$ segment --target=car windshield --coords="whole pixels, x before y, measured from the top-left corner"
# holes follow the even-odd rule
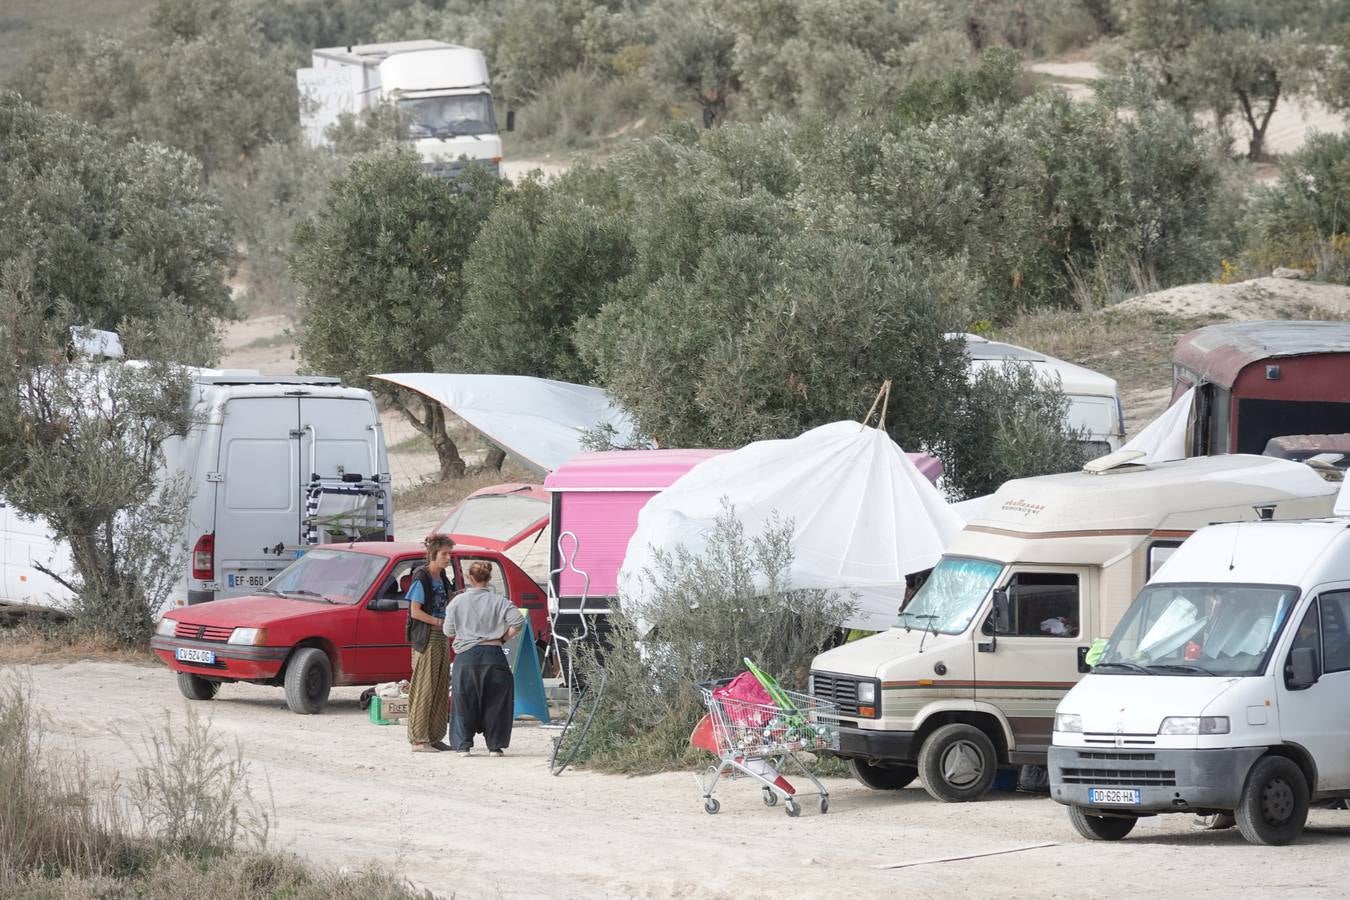
[[[1298,596],[1298,589],[1286,586],[1185,583],[1147,585],[1136,598],[1113,633],[1094,671],[1106,674],[1136,672],[1141,667],[1155,673],[1209,676],[1243,676],[1260,674]]]
[[[264,590],[293,598],[331,602],[341,604],[355,604],[364,596],[368,588],[384,567],[386,561],[383,557],[349,551],[325,549],[314,549],[307,552],[274,578]]]
[[[399,101],[399,109],[409,120],[410,135],[415,138],[492,134],[496,132],[491,94],[468,94],[416,98]]]
[[[979,559],[956,557],[943,557],[920,589],[900,613],[896,625],[905,628],[916,628],[948,634],[958,634],[964,632],[981,606],[1004,567],[1001,563]]]

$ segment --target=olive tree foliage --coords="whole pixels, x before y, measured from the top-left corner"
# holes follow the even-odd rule
[[[462,269],[471,245],[490,212],[501,183],[480,167],[471,167],[454,182],[422,174],[419,158],[410,150],[398,147],[353,159],[346,171],[333,180],[317,213],[297,227],[290,275],[299,288],[299,306],[303,321],[299,344],[308,369],[342,377],[347,383],[367,387],[396,406],[416,429],[428,437],[439,457],[441,478],[461,476],[466,466],[446,428],[445,410],[436,402],[367,376],[378,373],[432,371],[450,342],[463,339],[459,329],[464,289]]]
[[[446,365],[455,371],[509,373],[584,383],[592,381],[592,372],[575,347],[572,324],[599,311],[613,283],[629,272],[633,250],[622,221],[616,216],[531,179],[500,197],[474,242],[462,269],[465,289],[457,340],[450,345]]]
[[[720,4],[706,0],[695,3],[670,5],[662,7],[649,72],[660,83],[674,87],[678,93],[698,103],[702,110],[702,121],[705,128],[719,124],[725,116],[728,102],[739,86],[735,56],[736,32],[719,13]]]
[[[1279,183],[1257,190],[1247,209],[1247,256],[1253,268],[1264,271],[1277,266],[1291,266],[1311,269],[1318,278],[1344,282],[1350,279],[1350,136],[1343,134],[1318,134],[1311,137],[1304,146],[1282,161]]]
[[[186,511],[187,485],[162,478],[165,445],[190,427],[187,374],[180,364],[210,364],[217,354],[216,320],[230,309],[223,276],[232,250],[215,199],[202,189],[199,166],[182,153],[153,145],[118,146],[64,115],[42,112],[13,94],[0,95],[0,417],[0,491],[20,516],[42,519],[71,550],[73,573],[52,572],[74,595],[73,610],[81,624],[129,643],[143,640],[179,569],[181,549],[171,537]],[[118,329],[131,362],[91,362],[73,353],[71,328]]]
[[[689,751],[688,735],[705,710],[696,685],[742,672],[747,657],[790,689],[815,655],[832,643],[839,627],[855,609],[853,598],[833,592],[789,588],[785,580],[794,557],[791,520],[773,521],[762,534],[748,535],[729,501],[718,516],[704,552],[697,556],[681,546],[657,551],[655,566],[642,575],[651,585],[652,601],[643,613],[650,630],[644,638],[633,620],[623,612],[622,596],[603,658],[583,646],[577,660],[579,673],[589,684],[597,681],[599,668],[606,669],[608,685],[582,752],[594,766],[629,771],[656,771],[679,764]]]

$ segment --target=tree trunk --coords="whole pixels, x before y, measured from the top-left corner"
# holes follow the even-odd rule
[[[489,470],[500,472],[504,463],[506,453],[503,449],[488,441],[488,448],[483,467]]]
[[[1258,122],[1252,107],[1250,96],[1245,92],[1239,90],[1238,95],[1242,110],[1250,132],[1248,159],[1254,163],[1264,159],[1264,143],[1269,124],[1277,107],[1281,91],[1280,84],[1276,82],[1273,92],[1269,98]]]
[[[392,399],[394,404],[415,429],[429,438],[439,458],[439,480],[446,480],[463,477],[466,467],[454,441],[445,430],[445,410],[441,405],[428,398],[417,395],[421,401],[422,413],[420,417],[404,400],[403,395],[395,393]]]

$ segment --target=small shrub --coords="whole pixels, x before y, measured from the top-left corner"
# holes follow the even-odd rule
[[[576,663],[582,679],[592,679],[601,665],[608,674],[608,687],[583,751],[593,767],[630,772],[652,772],[682,765],[697,757],[688,749],[689,734],[705,710],[696,685],[742,671],[747,656],[790,688],[800,685],[813,657],[834,640],[837,630],[853,609],[853,602],[829,591],[790,589],[784,582],[793,558],[791,521],[773,521],[763,534],[749,538],[730,503],[725,503],[702,555],[696,556],[683,546],[657,553],[654,569],[645,573],[655,596],[642,613],[652,629],[642,638],[635,622],[621,611],[615,615],[612,648],[601,657],[584,647]]]

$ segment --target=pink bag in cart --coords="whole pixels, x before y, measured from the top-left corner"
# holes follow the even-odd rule
[[[762,727],[772,718],[777,707],[773,699],[757,678],[751,672],[743,672],[726,684],[714,689],[712,695],[719,700],[740,701],[723,704],[727,719],[732,724],[756,727]]]

